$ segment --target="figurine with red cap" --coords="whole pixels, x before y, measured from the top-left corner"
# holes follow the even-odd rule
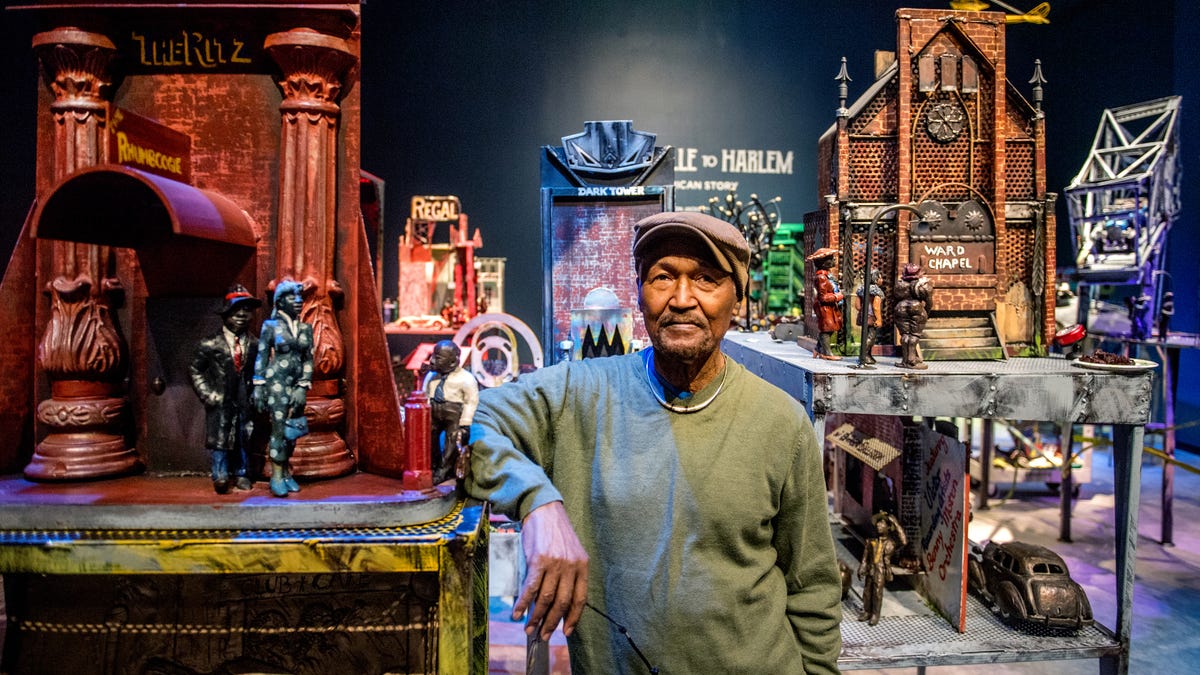
[[[215,492],[225,494],[232,487],[248,491],[253,485],[248,473],[246,446],[252,423],[250,386],[257,349],[257,338],[248,331],[255,310],[263,303],[249,293],[244,286],[237,284],[228,290],[218,311],[223,324],[220,331],[201,340],[189,368],[192,385],[206,409],[205,444],[211,455],[211,475]]]
[[[830,360],[841,360],[840,356],[833,355],[830,346],[830,339],[833,334],[840,331],[843,326],[843,307],[844,295],[840,290],[833,276],[832,269],[836,263],[837,249],[822,246],[805,258],[816,268],[813,276],[814,284],[815,301],[812,306],[817,318],[819,336],[814,353],[815,358]]]

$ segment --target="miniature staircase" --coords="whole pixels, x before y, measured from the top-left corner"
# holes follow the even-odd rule
[[[929,361],[962,360],[1000,360],[1005,358],[1004,349],[993,323],[989,317],[942,317],[930,316],[919,344],[923,359]]]

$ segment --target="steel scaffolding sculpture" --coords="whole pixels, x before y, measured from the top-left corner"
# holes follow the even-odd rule
[[[1163,283],[1167,236],[1180,211],[1180,176],[1178,126],[1181,96],[1173,96],[1105,110],[1085,164],[1065,191],[1076,252],[1076,276],[1080,284],[1079,322],[1086,325],[1089,306],[1101,284],[1126,287],[1142,315],[1158,316],[1167,286]]]

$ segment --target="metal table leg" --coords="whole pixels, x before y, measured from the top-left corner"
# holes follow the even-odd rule
[[[1140,471],[1143,451],[1144,427],[1127,425],[1113,425],[1113,436],[1115,519],[1116,586],[1117,600],[1116,636],[1124,649],[1115,666],[1115,674],[1122,675],[1128,673],[1128,656],[1133,615],[1134,565],[1136,558],[1138,507],[1140,496]]]

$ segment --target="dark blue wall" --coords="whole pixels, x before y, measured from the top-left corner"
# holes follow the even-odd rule
[[[784,221],[797,221],[816,206],[815,147],[818,136],[831,124],[836,105],[834,76],[842,55],[848,58],[852,101],[871,83],[874,50],[895,50],[894,10],[899,7],[948,7],[948,2],[887,2],[880,0],[840,0],[822,3],[779,0],[772,2],[630,0],[578,3],[540,1],[411,3],[376,0],[364,6],[362,89],[363,115],[362,166],[387,181],[387,249],[392,252],[413,194],[456,194],[485,241],[479,255],[508,257],[506,309],[534,327],[540,326],[541,296],[538,158],[541,145],[554,145],[592,119],[632,119],[636,128],[658,133],[659,144],[701,149],[746,148],[793,150],[795,155],[792,175],[737,176],[741,195],[781,196]],[[1041,58],[1045,75],[1049,187],[1061,193],[1083,162],[1103,109],[1173,94],[1183,94],[1184,216],[1173,232],[1169,264],[1178,300],[1176,328],[1199,331],[1196,252],[1200,247],[1196,218],[1200,193],[1200,67],[1200,3],[1165,0],[1059,0],[1052,3],[1049,25],[1010,25],[1007,30],[1009,79],[1027,96],[1033,59]],[[6,71],[1,82],[6,122],[0,128],[0,252],[9,250],[32,196],[33,128],[35,77],[27,20],[9,11],[0,21]],[[1181,415],[1200,410],[1200,354],[1186,353],[1181,384]],[[1064,202],[1060,199],[1059,264],[1072,259]],[[681,192],[680,204],[700,203],[710,192]],[[389,266],[384,288],[395,288],[396,270]]]

